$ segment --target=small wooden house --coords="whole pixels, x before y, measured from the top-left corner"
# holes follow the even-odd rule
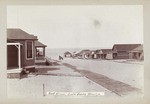
[[[130,57],[129,53],[131,53],[129,52],[136,48],[140,46],[142,44],[115,44],[112,49],[115,53],[113,53],[113,59],[129,59]]]
[[[113,59],[113,53],[112,49],[101,49],[102,52],[101,57],[103,59]]]
[[[96,50],[91,50],[90,58],[93,59],[97,59],[97,57]]]
[[[102,53],[101,49],[97,49],[95,52],[95,55],[96,59],[101,59],[101,55]]]
[[[72,54],[71,53],[67,51],[67,52],[64,53],[64,57],[67,58],[72,57]]]
[[[80,56],[80,52],[78,51],[74,51],[72,54],[72,58],[78,58]]]
[[[112,49],[98,49],[100,50],[96,50],[97,58],[100,59],[113,59],[113,55],[114,51],[113,53]]]
[[[129,52],[129,58],[132,59],[140,60],[144,60],[143,46],[144,45],[141,45],[137,47],[130,51]]]
[[[86,59],[90,58],[91,51],[88,49],[86,49],[79,52],[79,58]]]
[[[21,72],[24,70],[26,71],[26,70],[30,71],[35,68],[35,53],[34,55],[35,51],[35,43],[33,42],[37,40],[37,36],[31,35],[24,31],[20,29],[16,28],[10,28],[8,29],[7,30],[7,67],[8,77],[12,76],[16,77],[20,77]]]

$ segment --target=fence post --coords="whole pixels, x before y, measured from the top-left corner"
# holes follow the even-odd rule
[[[43,96],[45,96],[45,85],[43,83]]]

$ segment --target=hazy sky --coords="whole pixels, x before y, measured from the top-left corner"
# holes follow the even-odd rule
[[[8,6],[7,11],[7,27],[10,28],[20,28],[25,31],[31,34],[38,36],[39,41],[40,41],[48,46],[48,48],[75,48],[98,47],[112,47],[113,44],[120,43],[143,43],[143,7],[139,5],[119,5],[114,5],[98,6],[92,5],[94,6]]]

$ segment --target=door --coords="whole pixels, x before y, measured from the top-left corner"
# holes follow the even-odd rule
[[[16,67],[14,68],[18,67],[18,50],[16,46],[14,45],[8,45],[7,48],[7,65],[8,69],[12,67]]]

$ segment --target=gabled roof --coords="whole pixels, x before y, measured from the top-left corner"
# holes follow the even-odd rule
[[[85,53],[86,54],[92,52],[88,49],[86,49],[79,52],[79,54],[81,54]]]
[[[47,46],[40,42],[39,41],[35,41],[35,47],[47,47]]]
[[[100,50],[96,50],[96,54],[106,54],[111,53],[115,53],[115,52],[111,50],[113,49],[98,49]]]
[[[91,50],[88,49],[84,49],[86,50],[82,50],[81,52],[89,52]]]
[[[113,51],[114,49],[114,48],[118,51],[130,51],[136,48],[142,44],[115,44],[113,47]]]
[[[142,52],[143,50],[143,45],[141,45],[137,47],[130,51],[133,52]]]
[[[107,53],[105,54],[109,53],[113,53],[112,49],[101,49],[102,53]]]
[[[72,54],[68,51],[67,51],[63,54]]]
[[[24,31],[18,28],[8,28],[7,31],[7,39],[16,40],[37,40],[37,36],[31,35]]]
[[[73,54],[79,54],[80,52],[81,51],[77,51],[73,52]]]

